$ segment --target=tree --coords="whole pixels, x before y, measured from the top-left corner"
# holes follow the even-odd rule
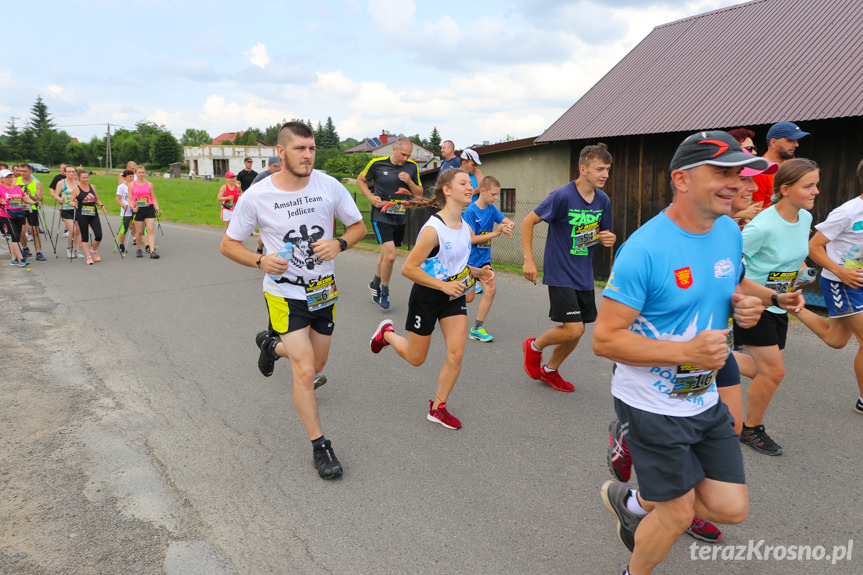
[[[324,140],[324,129],[322,125],[319,120],[316,130],[314,128],[314,138],[317,146],[322,147],[322,143]]]
[[[202,129],[187,128],[180,140],[180,145],[185,146],[195,146],[195,147],[211,143],[212,138],[206,130]]]
[[[6,140],[6,144],[8,148],[8,155],[4,155],[4,159],[15,160],[21,158],[21,133],[15,124],[14,118],[10,118],[5,130]]]
[[[169,131],[164,131],[157,134],[153,137],[149,151],[149,155],[150,163],[154,164],[160,167],[166,167],[171,163],[182,160],[182,149],[176,138]]]
[[[428,140],[428,147],[435,155],[440,156],[441,152],[441,137],[436,127],[434,127],[432,131]]]
[[[257,142],[256,135],[253,129],[249,128],[241,134],[236,137],[233,143],[238,146],[256,146]]]
[[[328,117],[325,125],[322,130],[321,140],[316,140],[318,146],[329,149],[330,148],[340,148],[339,143],[339,137],[331,117]]]

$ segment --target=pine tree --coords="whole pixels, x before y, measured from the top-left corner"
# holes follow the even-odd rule
[[[326,124],[323,129],[322,140],[319,144],[324,148],[340,148],[339,143],[340,139],[331,117],[328,117]]]
[[[435,155],[440,156],[441,152],[441,143],[442,143],[440,135],[436,127],[434,127],[432,131],[428,140],[428,147]]]
[[[21,140],[22,134],[15,124],[14,118],[10,118],[9,122],[6,127],[5,132],[6,139],[5,141],[9,155],[4,156],[4,159],[17,160],[23,157],[21,153]]]

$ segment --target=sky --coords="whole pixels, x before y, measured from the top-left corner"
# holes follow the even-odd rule
[[[37,31],[28,26],[7,26],[0,61],[0,131],[14,118],[19,127],[26,121],[37,95],[43,98],[58,127],[82,141],[105,134],[108,125],[133,129],[140,119],[163,124],[179,138],[187,128],[206,129],[211,136],[252,127],[264,128],[296,117],[324,123],[331,116],[341,138],[367,138],[387,132],[428,137],[434,127],[458,147],[539,135],[657,25],[741,2],[737,0],[660,1],[656,0],[475,0],[471,2],[388,0],[209,2],[114,0],[50,0],[39,3],[41,18]]]

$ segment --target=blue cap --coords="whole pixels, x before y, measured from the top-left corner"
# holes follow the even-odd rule
[[[809,133],[801,130],[801,128],[792,122],[780,122],[773,125],[768,131],[766,139],[768,143],[773,139],[786,138],[790,140],[798,140],[810,134]]]

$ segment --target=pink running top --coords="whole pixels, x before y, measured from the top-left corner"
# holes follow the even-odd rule
[[[0,209],[0,217],[8,218],[13,217],[21,217],[22,213],[9,214],[5,209],[7,205],[11,207],[17,206],[17,210],[21,210],[25,204],[23,200],[24,196],[24,192],[19,186],[13,185],[10,189],[0,184],[0,194],[4,199],[4,205]]]
[[[135,207],[145,207],[153,204],[153,194],[149,182],[145,182],[141,184],[137,182],[133,182],[130,193],[130,204]]]

